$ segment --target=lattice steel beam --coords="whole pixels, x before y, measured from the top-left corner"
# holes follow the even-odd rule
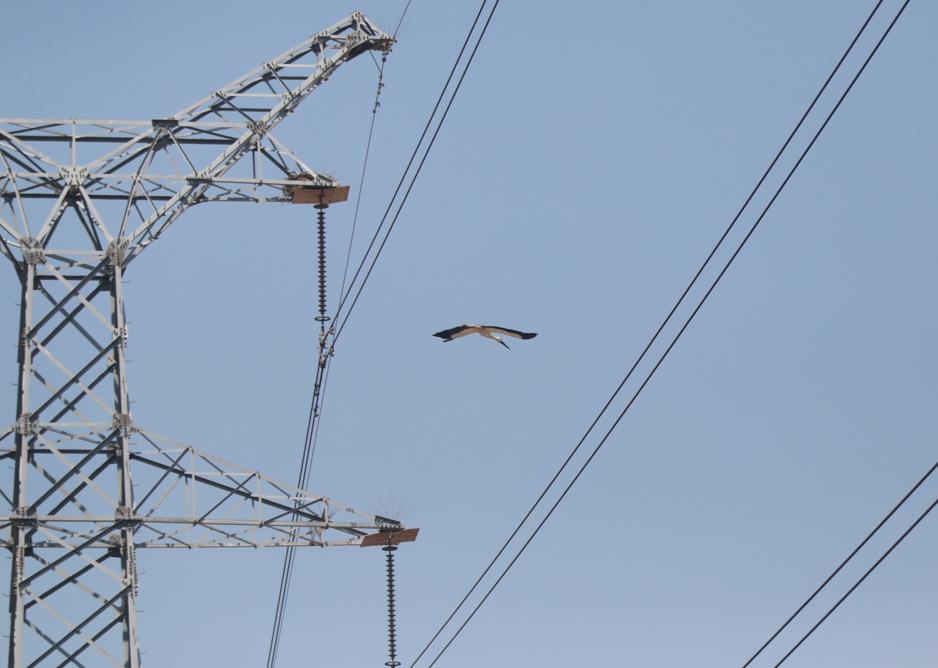
[[[192,205],[213,201],[294,202],[343,201],[348,191],[330,176],[313,171],[270,132],[344,63],[367,50],[388,51],[393,40],[357,12],[172,116],[142,121],[70,119],[0,119],[0,253],[13,264],[20,287],[17,396],[14,423],[0,434],[0,459],[12,465],[0,488],[0,544],[11,552],[9,665],[17,668],[45,665],[140,665],[136,614],[137,548],[351,546],[413,539],[415,533],[395,522],[281,483],[141,429],[132,421],[124,355],[127,343],[123,283],[128,265]]]

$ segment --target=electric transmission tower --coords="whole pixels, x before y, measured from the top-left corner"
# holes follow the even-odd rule
[[[142,428],[131,416],[125,356],[127,337],[122,279],[129,265],[191,206],[208,202],[293,202],[324,206],[347,198],[347,190],[332,178],[312,170],[270,133],[345,62],[367,51],[387,52],[394,40],[356,12],[175,115],[146,121],[94,120],[0,119],[0,252],[12,265],[20,285],[17,392],[14,423],[0,435],[0,459],[5,460],[0,496],[3,543],[12,561],[9,594],[9,667],[112,665],[136,668],[140,665],[135,602],[138,584],[135,552],[143,548],[173,548],[386,545],[414,538],[417,530],[268,478]]]

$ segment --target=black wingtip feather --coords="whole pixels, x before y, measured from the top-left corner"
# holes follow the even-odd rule
[[[447,329],[434,333],[433,336],[438,337],[445,340],[451,340],[454,334],[456,334],[463,330],[466,326],[464,325],[459,326]]]

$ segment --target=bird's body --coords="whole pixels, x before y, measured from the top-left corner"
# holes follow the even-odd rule
[[[482,336],[496,341],[508,349],[509,347],[496,332],[504,335],[522,339],[527,339],[534,338],[537,334],[495,326],[488,325],[468,324],[464,324],[456,327],[438,332],[432,335],[440,338],[445,342],[451,341],[457,338],[471,334],[478,334]]]

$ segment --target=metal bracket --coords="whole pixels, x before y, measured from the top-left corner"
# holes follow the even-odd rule
[[[60,176],[70,188],[76,188],[84,184],[88,180],[89,172],[86,167],[62,167],[60,170]]]
[[[25,554],[27,550],[24,546],[16,546],[11,549],[21,558],[14,559],[13,570],[13,581],[10,588],[18,590],[20,587],[20,582],[24,579],[25,573],[25,559],[22,558]]]
[[[10,517],[14,524],[25,525],[35,525],[37,516],[35,512],[30,512],[29,507],[24,506],[13,508]]]
[[[255,141],[259,142],[266,135],[268,131],[268,127],[264,122],[260,121],[255,121],[248,124],[254,136]]]
[[[360,544],[361,547],[384,547],[396,545],[405,542],[412,542],[416,540],[419,531],[418,527],[409,529],[391,530],[382,530],[376,533],[370,534],[365,536]]]
[[[32,237],[23,237],[20,241],[20,245],[24,260],[28,265],[35,265],[44,264],[46,260],[43,247],[39,241]]]
[[[122,436],[130,436],[135,430],[131,417],[127,414],[119,413],[115,413],[113,417],[112,424],[113,428],[119,430]]]
[[[156,128],[168,130],[179,126],[179,120],[172,118],[156,118],[151,120],[152,126]]]
[[[15,432],[19,435],[34,435],[39,433],[39,430],[37,422],[32,420],[29,414],[24,414],[17,419],[15,425]]]
[[[111,265],[113,267],[123,264],[129,244],[129,239],[125,237],[120,237],[110,242],[106,250],[107,255]]]

